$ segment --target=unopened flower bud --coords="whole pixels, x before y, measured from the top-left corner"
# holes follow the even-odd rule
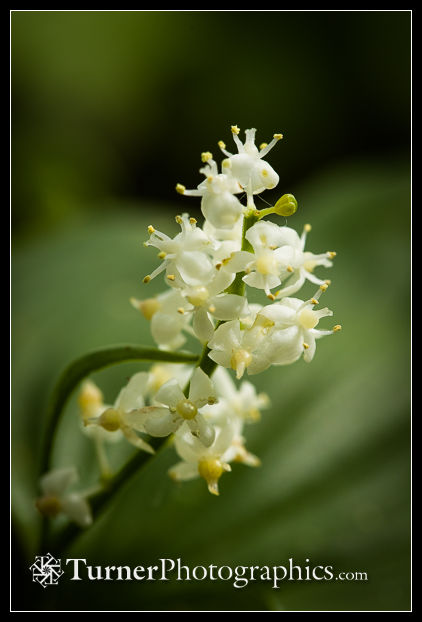
[[[281,216],[288,217],[294,214],[297,210],[298,205],[295,197],[291,194],[284,194],[276,203],[274,207],[274,212]]]

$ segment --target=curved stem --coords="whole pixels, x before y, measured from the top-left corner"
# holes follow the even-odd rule
[[[92,372],[120,362],[124,362],[132,360],[145,361],[162,361],[176,363],[197,363],[199,356],[188,352],[168,352],[154,348],[123,344],[100,349],[88,353],[72,362],[61,375],[56,385],[51,399],[47,416],[47,423],[41,460],[40,471],[41,475],[49,470],[50,466],[52,449],[58,426],[64,407],[76,386]]]

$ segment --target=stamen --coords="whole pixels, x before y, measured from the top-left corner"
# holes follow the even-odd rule
[[[233,134],[238,135],[240,132],[240,127],[239,129],[237,125],[233,125],[235,126],[231,126],[231,130]]]
[[[143,279],[143,283],[147,284],[148,283],[151,281],[151,277],[150,275],[146,275]]]
[[[169,274],[168,276],[167,274],[167,279],[171,281],[175,281],[175,277],[176,279],[175,275],[171,274]]]
[[[181,216],[180,215],[176,215],[175,218],[175,220],[180,226],[183,222],[183,220]]]
[[[225,145],[224,141],[220,140],[219,142],[218,140],[218,145],[220,148],[220,149],[224,150],[226,147],[226,143]]]
[[[338,325],[334,326],[332,330],[333,330],[334,334],[336,332],[338,332],[342,330],[342,326],[341,325]]]
[[[331,258],[329,259],[333,259],[336,255],[337,253],[333,251],[329,251],[328,253],[327,251],[327,255]]]
[[[309,345],[307,343],[303,343],[303,346],[305,350],[309,349]]]
[[[185,311],[182,307],[178,307],[180,308],[177,308],[177,312],[182,315],[186,312]]]
[[[201,159],[203,163],[210,161],[208,160],[212,160],[213,156],[211,152],[207,151],[208,152],[203,152],[201,155]]]
[[[148,233],[151,234],[155,233],[155,228],[151,225],[149,225],[147,231],[148,229]]]
[[[185,190],[186,192],[186,187],[183,185],[179,183],[178,183],[175,188],[178,193],[180,194],[184,194]]]
[[[159,252],[157,256],[159,257],[157,258],[163,259],[165,258],[167,254],[163,251],[162,251],[160,252]]]

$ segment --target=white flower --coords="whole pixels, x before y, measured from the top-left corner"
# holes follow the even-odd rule
[[[88,502],[83,494],[67,491],[71,486],[78,481],[78,475],[75,467],[66,467],[52,470],[40,478],[40,487],[43,495],[36,500],[36,506],[42,515],[53,518],[60,514],[64,514],[72,521],[76,523],[81,527],[88,527],[92,522],[92,514]]]
[[[246,369],[250,375],[262,372],[271,365],[271,353],[265,348],[262,352],[261,345],[262,341],[266,339],[268,330],[267,325],[255,325],[251,328],[243,328],[241,320],[235,320],[224,323],[217,328],[212,339],[207,343],[210,350],[208,356],[218,364],[224,367],[233,369],[236,373],[236,377],[240,380]]]
[[[234,252],[231,256],[224,261],[227,270],[238,272],[246,272],[243,281],[252,287],[264,290],[268,297],[272,297],[270,290],[281,284],[281,276],[288,273],[285,268],[291,258],[290,247],[282,246],[284,239],[283,228],[269,221],[259,221],[248,230],[245,237],[253,248],[253,252],[245,251]]]
[[[114,406],[106,409],[98,416],[87,420],[87,424],[99,426],[110,432],[115,432],[120,430],[124,436],[131,444],[140,449],[150,453],[154,453],[153,448],[137,434],[138,428],[132,424],[132,412],[144,406],[144,396],[148,381],[148,372],[140,372],[131,377],[127,385],[120,392],[115,402]]]
[[[224,291],[234,279],[234,274],[223,269],[215,271],[214,278],[207,283],[200,286],[187,287],[183,290],[183,294],[190,306],[184,310],[193,315],[192,325],[194,333],[201,342],[205,343],[212,337],[214,330],[214,325],[210,316],[222,321],[226,321],[234,319],[246,312],[247,306],[247,302],[245,297],[235,294],[231,294]]]
[[[214,267],[209,255],[212,251],[212,242],[200,227],[196,227],[196,219],[190,218],[186,213],[181,216],[177,216],[176,220],[181,228],[181,232],[172,238],[157,230],[151,225],[147,228],[151,236],[144,246],[153,246],[160,250],[158,255],[162,262],[152,273],[144,278],[145,284],[165,270],[168,284],[180,287],[187,285],[199,285],[203,282],[210,279]]]
[[[205,447],[190,434],[186,424],[181,427],[175,436],[175,448],[182,461],[174,465],[169,471],[170,477],[176,481],[184,481],[193,479],[199,476],[206,480],[210,494],[219,495],[218,483],[222,473],[231,471],[230,462],[239,462],[251,466],[259,466],[260,462],[258,458],[246,450],[242,434],[243,422],[240,418],[230,416],[222,419],[219,424],[215,426],[215,438],[211,446]]]
[[[212,444],[206,447],[197,439],[193,437],[185,423],[175,436],[175,449],[182,460],[172,467],[169,471],[170,477],[176,481],[187,481],[201,476],[207,482],[209,493],[219,495],[218,482],[223,473],[232,470],[229,463],[233,458],[232,443],[235,432],[234,424],[228,420],[223,426],[215,428],[215,437]]]
[[[150,331],[155,342],[164,349],[175,350],[183,345],[186,340],[183,331],[191,332],[191,328],[189,325],[191,317],[184,312],[193,309],[191,305],[186,305],[186,301],[179,290],[175,289],[171,289],[153,298],[143,300],[139,300],[135,298],[130,299],[131,304],[143,314],[146,319],[151,321]]]
[[[302,235],[300,237],[295,230],[287,227],[282,227],[282,238],[280,246],[282,247],[285,253],[284,259],[285,267],[285,271],[283,279],[286,275],[289,281],[277,292],[276,297],[281,298],[285,297],[297,292],[302,286],[306,280],[318,285],[323,285],[326,281],[318,278],[313,274],[313,270],[318,266],[330,267],[333,265],[331,260],[335,257],[336,253],[331,251],[319,254],[314,254],[304,250],[305,246],[307,233],[312,229],[308,223],[304,228]]]
[[[239,182],[244,189],[254,194],[260,193],[266,189],[272,189],[278,184],[279,176],[269,164],[262,160],[277,142],[282,138],[282,134],[274,134],[273,140],[259,151],[255,144],[255,137],[256,129],[249,129],[245,131],[246,137],[245,143],[241,142],[238,136],[240,129],[236,126],[231,127],[233,138],[238,149],[238,154],[233,155],[226,150],[224,143],[220,141],[219,145],[222,151],[230,161],[232,174]]]
[[[257,321],[263,321],[273,326],[269,330],[269,339],[261,343],[261,355],[270,357],[273,365],[284,365],[293,363],[303,355],[304,361],[309,362],[313,359],[316,348],[316,340],[322,337],[339,331],[342,327],[338,324],[331,330],[317,330],[316,326],[321,318],[334,315],[329,308],[314,309],[322,292],[327,289],[327,285],[323,284],[312,299],[305,301],[295,298],[285,298],[280,302],[265,307],[257,314]]]
[[[214,439],[214,428],[206,422],[200,410],[205,404],[214,404],[216,400],[214,388],[210,379],[199,367],[194,370],[190,384],[188,397],[186,397],[176,379],[168,380],[158,391],[155,396],[155,401],[165,406],[148,406],[132,412],[129,416],[132,426],[140,431],[156,437],[163,437],[174,433],[185,421],[191,433],[205,446],[210,446]]]
[[[222,418],[233,417],[238,419],[242,422],[255,422],[260,420],[261,414],[261,410],[269,407],[270,403],[268,395],[264,393],[257,393],[256,388],[253,384],[247,381],[242,381],[239,386],[236,385],[228,371],[222,367],[217,367],[213,375],[213,379],[218,398],[218,404],[208,411],[206,406],[204,409],[204,414],[212,418],[212,420],[218,422]]]
[[[191,196],[202,196],[201,209],[204,216],[213,226],[219,229],[231,229],[239,220],[243,212],[243,207],[235,194],[242,192],[242,188],[231,173],[231,164],[230,160],[223,161],[222,166],[224,172],[218,173],[217,163],[212,159],[212,154],[205,151],[202,155],[202,161],[208,164],[199,171],[205,175],[206,179],[198,185],[197,190],[187,190],[182,184],[177,184],[176,189],[180,194]]]

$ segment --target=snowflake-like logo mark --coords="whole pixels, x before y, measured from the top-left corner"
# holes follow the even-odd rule
[[[65,573],[61,568],[61,560],[54,558],[49,552],[47,555],[35,557],[35,562],[29,567],[32,572],[33,582],[37,582],[45,588],[50,585],[57,585],[59,578]]]

